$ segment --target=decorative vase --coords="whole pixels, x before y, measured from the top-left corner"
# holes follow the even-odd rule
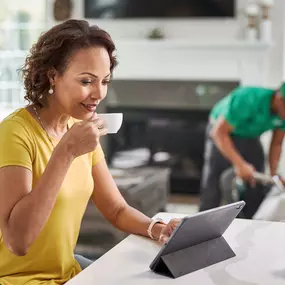
[[[248,18],[246,30],[246,39],[250,41],[255,41],[257,40],[258,32],[257,26],[259,10],[259,6],[256,4],[252,3],[247,6],[246,11],[247,18]]]
[[[261,5],[261,12],[260,31],[260,37],[262,41],[267,42],[271,42],[272,40],[272,22],[270,18],[270,10],[274,3],[274,1],[272,0],[261,0],[260,7]]]

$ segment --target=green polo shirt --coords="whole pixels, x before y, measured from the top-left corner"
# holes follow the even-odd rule
[[[257,137],[268,130],[281,129],[285,131],[285,121],[271,112],[271,100],[275,90],[255,87],[238,87],[214,106],[209,117],[215,120],[222,115],[225,119],[233,128],[232,134],[240,137],[251,138]]]

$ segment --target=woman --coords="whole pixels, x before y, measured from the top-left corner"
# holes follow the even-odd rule
[[[152,220],[128,205],[121,196],[108,170],[99,141],[100,137],[107,133],[104,122],[95,115],[96,107],[105,98],[113,70],[117,63],[114,55],[115,47],[108,33],[95,26],[90,26],[86,21],[70,20],[54,27],[40,37],[37,43],[33,46],[22,70],[26,92],[25,98],[31,103],[26,107],[16,111],[6,118],[0,125],[0,281],[1,285],[34,284],[63,284],[82,270],[73,253],[79,233],[81,220],[90,197],[97,207],[110,222],[120,230],[153,238],[165,242],[179,221],[174,219],[167,226],[162,222]]]

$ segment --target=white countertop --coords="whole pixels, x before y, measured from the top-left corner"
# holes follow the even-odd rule
[[[227,285],[285,285],[285,223],[266,222],[236,219],[230,226],[224,235],[225,238],[236,254],[236,257],[227,260],[195,272],[176,279],[169,278],[156,274],[149,269],[149,265],[161,247],[155,242],[143,237],[131,235],[124,240],[67,283],[67,285],[92,285],[96,284],[105,285],[116,285],[120,284],[125,285],[180,284]],[[175,217],[180,217],[185,216],[180,214],[160,213],[157,215],[165,220]]]

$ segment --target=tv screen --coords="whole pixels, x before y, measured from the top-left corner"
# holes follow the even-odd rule
[[[137,18],[215,18],[228,17],[230,18],[235,16],[235,0],[84,0],[85,18],[99,18],[114,19],[118,18],[122,19]]]

